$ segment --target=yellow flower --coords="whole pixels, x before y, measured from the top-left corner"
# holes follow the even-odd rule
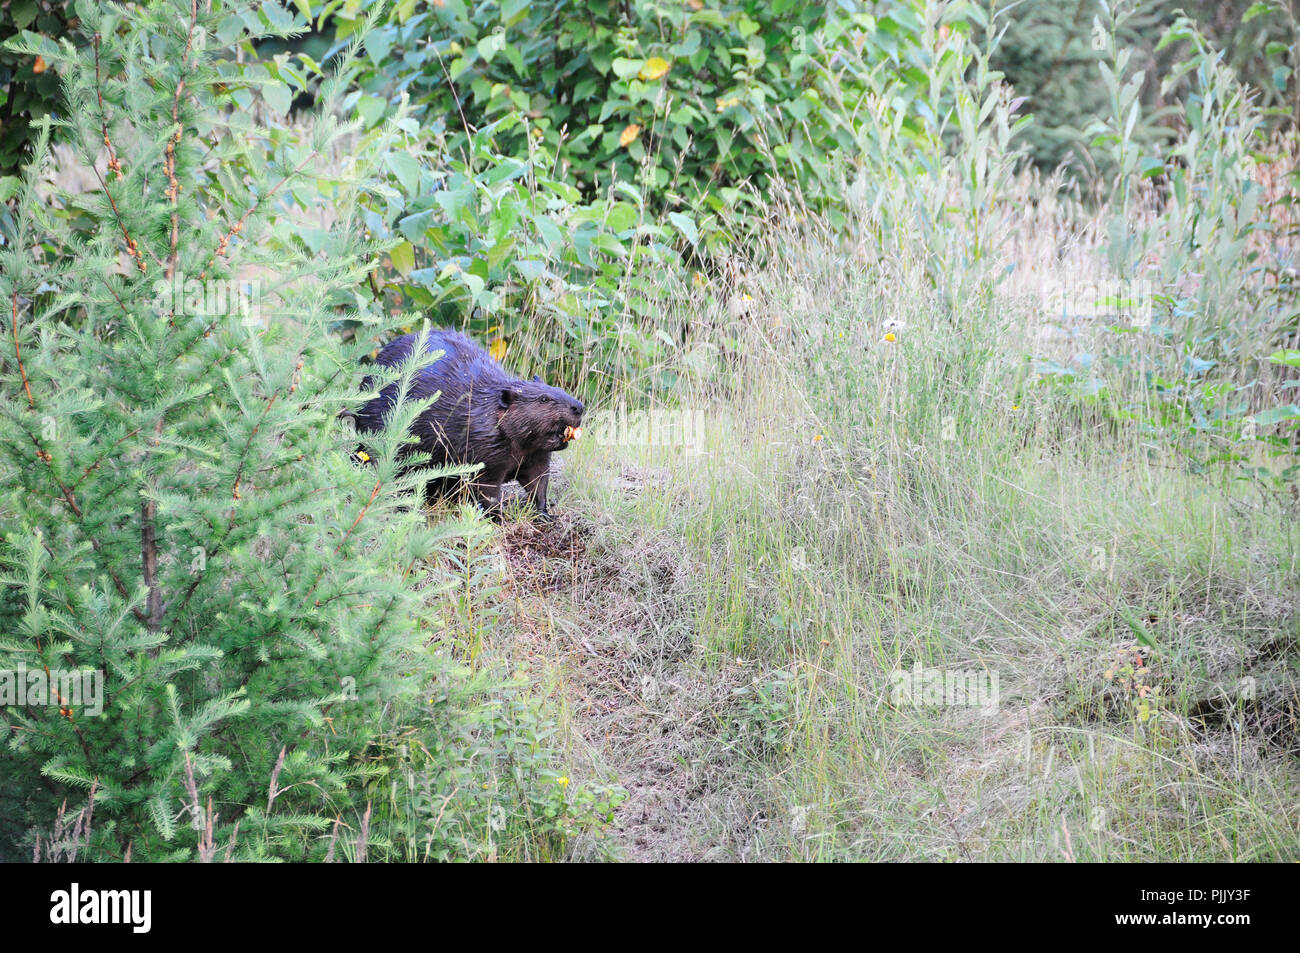
[[[885,334],[884,339],[887,342],[892,343],[897,340],[896,335],[892,332]]]
[[[737,94],[729,97],[716,99],[716,112],[722,112],[729,108],[740,104],[740,98]]]
[[[567,787],[570,783],[570,779],[566,776],[562,776],[556,779],[556,783],[563,787]]]
[[[503,360],[506,354],[508,347],[508,342],[503,338],[497,338],[490,343],[489,352],[493,359],[499,362]]]
[[[638,75],[640,79],[648,81],[656,80],[664,76],[669,70],[670,64],[667,60],[656,56],[649,59],[640,71]]]
[[[634,141],[636,140],[642,128],[637,124],[629,124],[621,133],[619,139],[619,143],[621,147],[626,148]]]
[[[366,452],[362,451],[357,451],[357,457],[363,462],[369,462],[371,458]]]
[[[814,442],[818,442],[824,439],[822,434],[816,434],[813,438]]]

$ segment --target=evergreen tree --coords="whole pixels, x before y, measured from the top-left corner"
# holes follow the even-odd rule
[[[324,110],[307,142],[285,128],[253,120],[257,74],[234,64],[233,48],[294,31],[292,14],[273,5],[167,0],[128,7],[83,0],[75,5],[90,44],[19,39],[10,47],[56,66],[69,104],[59,130],[100,185],[90,193],[41,195],[50,124],[39,137],[0,256],[0,295],[6,311],[0,401],[0,669],[91,672],[102,680],[102,715],[68,697],[0,707],[0,857],[32,856],[32,833],[49,832],[60,805],[93,803],[90,857],[165,859],[324,856],[337,818],[354,827],[366,809],[361,784],[377,768],[363,759],[385,706],[414,699],[443,664],[425,649],[413,576],[426,556],[448,546],[466,527],[455,520],[430,528],[409,501],[393,463],[399,437],[370,439],[371,466],[358,465],[337,412],[358,400],[356,361],[373,343],[342,344],[328,327],[345,318],[382,331],[364,288],[377,256],[354,217],[367,168],[388,146],[401,117],[356,146],[355,179],[333,183],[334,224],[308,242],[283,223],[291,203],[319,190],[317,160],[353,128],[329,118],[350,73],[346,58],[322,89]],[[416,403],[394,420],[395,434],[422,408]]]

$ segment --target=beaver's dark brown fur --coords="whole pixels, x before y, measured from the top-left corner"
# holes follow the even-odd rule
[[[410,431],[419,441],[408,451],[430,453],[429,465],[482,464],[482,469],[469,478],[470,489],[477,501],[493,515],[500,515],[503,484],[517,479],[542,519],[549,519],[547,496],[550,454],[566,447],[566,428],[580,426],[584,404],[562,390],[542,383],[538,377],[528,382],[509,375],[485,350],[460,333],[437,329],[428,334],[426,350],[445,354],[416,373],[408,392],[408,399],[423,399],[440,392],[438,399],[415,419]],[[375,432],[383,427],[395,401],[398,384],[393,381],[355,415],[358,431]],[[419,335],[409,334],[390,342],[378,355],[375,363],[387,368],[399,367],[411,354]],[[433,479],[427,484],[426,493],[431,499],[453,492],[459,480]],[[372,388],[372,377],[365,378],[363,390]]]

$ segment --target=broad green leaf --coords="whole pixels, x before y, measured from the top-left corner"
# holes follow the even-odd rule
[[[1286,405],[1259,412],[1252,417],[1256,425],[1267,426],[1288,421],[1300,419],[1300,406],[1294,405]]]
[[[374,126],[383,116],[388,105],[385,100],[376,96],[364,95],[357,102],[357,111],[366,129]]]
[[[414,249],[409,241],[404,241],[393,247],[390,254],[393,265],[403,277],[409,276],[414,267]]]
[[[695,222],[688,216],[683,213],[675,212],[671,212],[668,216],[669,219],[677,228],[692,246],[697,246],[699,238],[698,231]]]
[[[1300,349],[1281,349],[1268,356],[1268,360],[1272,362],[1292,367],[1300,367]]]
[[[637,209],[626,203],[619,202],[611,206],[606,221],[609,228],[615,232],[622,232],[634,227],[637,221],[638,215]]]
[[[420,180],[421,168],[419,162],[409,153],[402,151],[392,151],[385,156],[385,162],[388,167],[396,176],[402,188],[408,196],[418,195]]]
[[[645,65],[645,60],[636,60],[619,57],[613,60],[612,64],[612,68],[616,76],[622,79],[629,79],[637,75]]]
[[[278,115],[286,115],[289,111],[292,99],[292,92],[285,83],[277,82],[266,83],[262,88],[262,95],[268,106]]]

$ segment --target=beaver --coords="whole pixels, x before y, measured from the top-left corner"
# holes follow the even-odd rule
[[[553,519],[547,504],[550,454],[564,450],[581,424],[585,404],[561,389],[545,385],[538,376],[528,382],[510,375],[483,348],[455,330],[429,331],[425,350],[446,352],[433,363],[420,369],[411,380],[407,399],[425,399],[440,391],[440,396],[414,420],[410,433],[418,440],[404,449],[404,453],[429,453],[431,459],[421,467],[480,463],[483,468],[469,478],[469,488],[475,501],[495,519],[501,518],[503,484],[517,479],[542,522]],[[396,398],[398,382],[390,382],[354,416],[358,432],[374,432],[383,428]],[[397,368],[411,355],[420,335],[409,333],[391,342],[379,352],[375,362],[385,368]],[[461,482],[459,478],[435,478],[426,483],[426,498],[431,502],[452,494]],[[373,390],[374,377],[366,376],[361,389]]]

